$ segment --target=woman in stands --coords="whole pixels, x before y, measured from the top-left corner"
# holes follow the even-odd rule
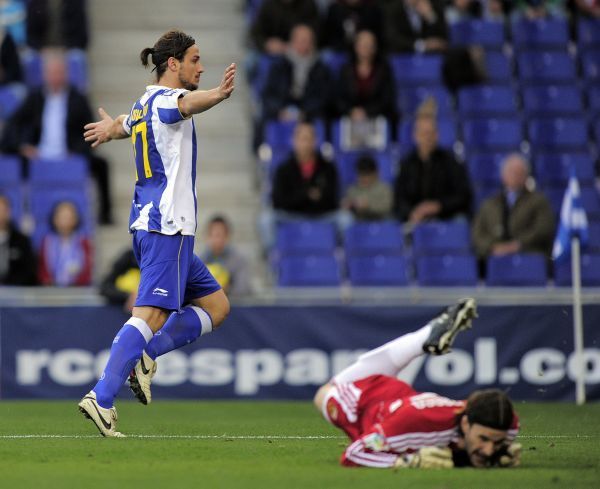
[[[44,285],[69,286],[82,286],[91,284],[92,250],[90,240],[80,232],[81,219],[77,207],[70,201],[61,201],[55,206],[51,215],[50,231],[43,239],[40,251],[39,272],[39,282]]]

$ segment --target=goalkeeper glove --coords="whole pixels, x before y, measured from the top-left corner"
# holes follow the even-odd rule
[[[454,466],[453,458],[451,449],[431,446],[433,447],[424,447],[414,453],[399,457],[394,466],[395,469],[402,468],[422,468],[426,469],[447,468],[453,468]]]
[[[520,465],[521,459],[522,445],[519,443],[512,443],[506,447],[499,452],[496,457],[496,462],[494,465],[498,467],[507,468],[516,467]]]

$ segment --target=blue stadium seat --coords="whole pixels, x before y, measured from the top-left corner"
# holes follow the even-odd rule
[[[441,256],[422,256],[416,259],[417,283],[422,286],[475,286],[478,282],[476,260],[474,256],[468,255],[445,255]]]
[[[406,259],[402,256],[377,255],[375,256],[356,256],[348,258],[348,270],[351,283],[356,286],[404,286],[408,285],[407,266]]]
[[[577,25],[577,36],[579,49],[583,51],[589,49],[593,48],[597,49],[600,48],[600,19],[596,19],[581,17],[580,16]]]
[[[596,219],[600,218],[600,196],[594,186],[582,185],[580,187],[582,203],[589,219]],[[543,192],[549,199],[554,212],[558,215],[560,211],[566,187],[566,183],[559,186],[548,186],[543,188]]]
[[[529,121],[528,126],[529,141],[535,151],[546,150],[574,150],[578,149],[585,150],[588,144],[588,129],[586,121],[580,118],[571,117],[567,118],[536,118]]]
[[[481,183],[475,183],[474,188],[474,195],[473,210],[476,211],[480,208],[483,202],[489,198],[497,194],[502,188],[500,182],[495,183],[489,182],[485,182]]]
[[[39,52],[32,50],[26,50],[21,55],[21,61],[25,82],[28,87],[35,88],[39,87],[43,84],[42,67],[42,60]]]
[[[512,77],[512,69],[511,62],[507,56],[502,52],[490,51],[485,53],[485,66],[488,83],[504,84],[509,82]]]
[[[473,117],[482,116],[512,116],[516,114],[517,110],[514,92],[510,86],[505,86],[481,85],[479,86],[471,86],[460,89],[458,93],[458,107],[461,117],[469,116]]]
[[[68,76],[70,84],[76,87],[80,91],[84,93],[87,92],[89,86],[88,67],[86,52],[76,49],[67,51],[66,59],[68,68]]]
[[[364,154],[369,154],[375,159],[378,168],[379,178],[385,182],[391,183],[393,179],[392,162],[390,154],[385,151],[352,151],[346,152],[340,151],[336,153],[335,162],[337,166],[342,187],[344,189],[356,182],[357,179],[356,164],[360,156]]]
[[[396,82],[402,87],[406,86],[427,85],[439,85],[441,81],[441,69],[443,60],[442,55],[400,54],[390,56],[390,61]]]
[[[589,153],[585,152],[577,153],[561,153],[553,152],[536,154],[533,160],[534,174],[539,184],[543,186],[564,186],[570,176],[571,167],[575,169],[575,173],[580,183],[581,184],[592,183],[595,177],[594,166],[592,159]]]
[[[547,84],[556,83],[566,83],[573,84],[577,77],[574,60],[567,52],[559,52],[547,51],[545,52],[523,52],[518,55],[518,60],[519,76],[521,81],[527,83]]]
[[[476,184],[480,184],[484,186],[493,186],[498,187],[501,181],[500,174],[502,163],[506,157],[506,153],[478,153],[468,157],[466,160],[469,171],[472,181]]]
[[[478,45],[488,49],[501,49],[505,42],[505,37],[504,24],[501,22],[476,19],[478,20],[463,20],[450,25],[450,39],[452,44],[460,46]]]
[[[343,66],[350,61],[350,57],[348,53],[328,50],[321,53],[321,60],[328,68],[333,76],[335,80],[339,79],[340,73]]]
[[[512,27],[512,37],[515,48],[520,50],[527,49],[535,49],[552,47],[559,48],[563,48],[569,43],[569,33],[567,20],[558,18],[550,18],[546,19],[538,19],[534,20],[522,19],[515,22]]]
[[[403,250],[403,237],[401,227],[397,222],[391,221],[380,221],[376,222],[358,222],[346,229],[344,239],[344,245],[347,256],[368,255],[378,255],[382,254],[391,255],[401,254]]]
[[[340,286],[340,272],[338,262],[332,253],[328,255],[288,256],[281,259],[279,263],[278,286],[294,286],[298,287],[309,286]]]
[[[323,254],[332,253],[336,246],[336,239],[334,224],[317,221],[306,221],[292,221],[281,223],[277,226],[276,244],[276,248],[281,255],[294,254],[323,253]]]
[[[600,254],[593,254],[583,253],[581,256],[581,281],[583,286],[592,286],[596,287],[600,286]],[[569,258],[558,263],[555,262],[554,270],[555,280],[555,284],[558,286],[569,286],[572,284],[571,261]]]
[[[590,50],[592,51],[585,52],[581,55],[581,59],[584,78],[591,82],[596,82],[600,81],[600,51],[596,50]]]
[[[588,87],[587,92],[588,108],[595,116],[600,117],[600,83],[593,83]]]
[[[518,120],[505,118],[493,118],[489,119],[474,119],[466,120],[463,124],[463,135],[467,153],[472,150],[479,151],[499,151],[518,150],[523,139],[522,126]]]
[[[259,101],[262,97],[262,93],[267,82],[268,76],[272,66],[279,58],[279,56],[274,56],[265,54],[261,54],[258,58],[254,67],[254,71],[250,76],[250,83],[251,91],[255,98]]]
[[[30,196],[30,209],[35,225],[32,241],[35,247],[39,246],[43,237],[48,232],[52,212],[55,206],[62,201],[69,201],[75,204],[79,212],[81,219],[81,231],[88,235],[92,235],[94,224],[91,209],[90,199],[85,187],[78,186],[68,187],[49,187],[44,184],[37,186],[32,185]]]
[[[266,123],[264,131],[265,138],[264,142],[272,148],[279,149],[292,150],[292,145],[293,135],[297,122],[295,121],[285,121],[271,120]],[[317,120],[313,122],[315,130],[318,145],[320,146],[325,140],[325,126],[322,120]]]
[[[600,219],[589,219],[588,222],[588,245],[587,249],[593,251],[600,252]]]
[[[7,185],[17,185],[21,183],[21,163],[20,158],[16,156],[4,155],[0,155],[0,184]]]
[[[83,156],[70,156],[62,160],[52,160],[40,159],[32,160],[30,167],[30,174],[29,178],[32,185],[45,186],[49,185],[58,186],[80,186],[86,184],[88,177],[88,162]]]
[[[513,254],[502,256],[492,256],[487,259],[487,271],[486,284],[492,286],[545,286],[548,281],[546,259],[542,254]]]
[[[453,114],[452,101],[451,95],[445,87],[441,86],[417,86],[413,87],[407,87],[399,91],[398,96],[398,108],[400,113],[404,118],[413,117],[416,111],[422,102],[429,97],[433,97],[437,103],[438,111],[438,115],[442,118],[448,118]]]
[[[432,255],[469,253],[470,249],[470,231],[468,221],[455,220],[457,221],[438,221],[419,224],[414,228],[413,235],[413,253],[416,255]]]
[[[579,90],[576,86],[559,86],[552,85],[548,86],[531,86],[523,88],[523,106],[527,116],[550,116],[571,115],[580,114],[583,110],[583,106],[581,94]]]
[[[7,84],[9,85],[0,86],[0,121],[5,121],[12,116],[15,111],[19,108],[26,95],[26,90],[24,86],[19,84]]]
[[[438,143],[441,147],[452,150],[454,145],[458,138],[456,123],[453,118],[438,118],[437,123],[439,139]],[[413,131],[414,121],[413,119],[408,119],[402,121],[398,128],[398,139],[400,146],[401,154],[405,155],[414,149]]]

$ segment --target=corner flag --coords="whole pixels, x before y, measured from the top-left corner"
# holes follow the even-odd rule
[[[554,242],[552,255],[553,259],[559,261],[569,256],[571,249],[571,240],[574,236],[578,238],[583,247],[588,242],[588,224],[587,217],[582,202],[579,184],[573,170],[570,175],[567,188],[561,206],[560,219],[558,231]]]

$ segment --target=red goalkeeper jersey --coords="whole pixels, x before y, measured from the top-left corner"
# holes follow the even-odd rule
[[[460,437],[458,426],[459,414],[464,410],[465,400],[454,400],[432,393],[418,393],[410,385],[391,377],[376,375],[349,384],[336,384],[329,394],[324,404],[324,416],[331,422],[345,431],[352,441],[342,456],[341,463],[350,466],[356,465],[382,468],[393,466],[399,456],[416,451],[425,446],[447,446],[454,449]],[[508,435],[509,442],[513,440],[518,430],[518,421],[516,415]]]

